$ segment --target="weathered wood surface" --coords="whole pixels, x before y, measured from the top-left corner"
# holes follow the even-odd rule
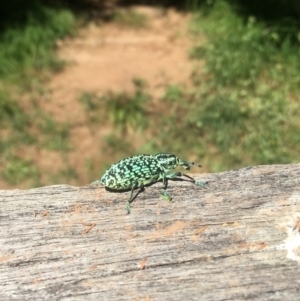
[[[159,198],[162,182],[146,188],[132,204],[132,214],[126,215],[125,204],[130,193],[111,193],[100,187],[84,187],[78,188],[65,185],[52,186],[24,191],[17,190],[0,191],[0,300],[181,300],[300,300],[300,195],[300,164],[252,167],[215,174],[203,174],[194,176],[198,180],[209,180],[206,190],[187,182],[169,181],[169,191],[173,198],[172,203]]]

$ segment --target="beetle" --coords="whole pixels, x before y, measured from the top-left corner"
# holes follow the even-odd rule
[[[101,179],[94,182],[92,184],[100,183],[106,187],[115,190],[122,190],[131,189],[131,194],[129,199],[126,204],[126,208],[128,215],[130,212],[130,205],[135,198],[133,195],[135,189],[139,188],[143,190],[145,185],[158,182],[158,181],[162,180],[163,184],[163,189],[161,193],[162,197],[170,201],[172,198],[168,192],[166,192],[168,179],[173,179],[179,177],[186,177],[194,184],[203,188],[208,183],[194,180],[193,178],[180,172],[170,172],[178,166],[181,166],[187,170],[196,163],[182,160],[172,153],[159,153],[155,155],[143,154],[125,158],[114,164],[105,172]]]

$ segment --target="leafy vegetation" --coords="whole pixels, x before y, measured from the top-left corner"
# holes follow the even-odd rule
[[[22,11],[15,11],[15,14],[11,14],[11,18],[2,18],[1,22],[0,41],[0,133],[1,137],[0,144],[1,167],[0,172],[3,180],[12,185],[18,185],[23,182],[31,186],[40,185],[41,172],[33,161],[26,156],[26,150],[34,148],[35,150],[48,149],[63,153],[69,149],[68,136],[68,126],[57,122],[42,110],[38,100],[43,94],[43,83],[48,77],[49,72],[59,71],[64,64],[55,56],[55,42],[74,31],[75,27],[75,18],[69,10],[43,6],[36,2]],[[14,17],[19,14],[19,19]],[[27,96],[23,95],[25,91]]]
[[[199,84],[198,96],[200,107],[194,111],[191,121],[198,131],[207,146],[212,146],[217,152],[220,163],[214,166],[213,170],[229,168],[245,165],[295,162],[299,160],[299,137],[297,133],[300,125],[298,117],[300,110],[299,96],[300,78],[299,47],[288,38],[278,43],[278,34],[276,28],[267,28],[263,22],[258,22],[255,17],[249,16],[247,20],[237,15],[227,3],[219,0],[207,15],[200,14],[195,19],[192,27],[195,35],[203,33],[208,37],[209,41],[206,45],[194,48],[191,54],[193,58],[206,60],[206,72],[204,76],[199,74],[194,75],[194,81]]]
[[[70,150],[71,148],[69,141],[69,131],[70,129],[68,124],[56,122],[53,118],[46,114],[45,113],[39,125],[41,135],[41,139],[42,147],[45,148],[56,151],[62,151],[66,152]]]
[[[8,92],[3,88],[1,89],[0,90],[0,124],[2,128],[12,127],[12,128],[16,130],[20,130],[25,127],[28,123],[29,122],[28,118],[23,112],[20,106],[16,101],[12,99]]]
[[[146,109],[150,96],[143,91],[146,84],[143,80],[138,79],[134,79],[133,83],[135,87],[135,91],[132,95],[128,93],[116,93],[112,91],[108,92],[100,97],[92,93],[87,92],[83,92],[79,100],[79,101],[83,106],[86,112],[89,121],[93,123],[98,122],[104,122],[108,120],[116,130],[120,130],[123,132],[129,130],[133,127],[136,129],[143,129],[146,127],[148,120],[144,117],[147,111]]]
[[[29,78],[23,76],[33,76],[41,70],[48,69],[56,71],[61,69],[62,63],[56,56],[54,52],[54,46],[56,41],[68,34],[71,34],[74,27],[74,18],[70,11],[63,9],[57,9],[40,6],[36,6],[33,10],[29,11],[26,16],[26,22],[21,24],[15,23],[8,26],[0,34],[0,62],[0,78],[8,80],[13,83],[19,83]]]
[[[21,183],[21,182],[28,181],[32,183],[30,184],[37,185],[39,184],[39,172],[34,164],[31,160],[24,160],[16,156],[13,156],[7,163],[1,173],[2,177],[9,183],[13,185],[17,185]]]

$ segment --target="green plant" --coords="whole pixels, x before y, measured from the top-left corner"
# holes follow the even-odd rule
[[[172,102],[174,101],[178,101],[183,95],[183,90],[180,86],[174,85],[169,85],[171,86],[167,87],[164,97],[165,100],[168,100]]]
[[[69,133],[70,127],[68,124],[64,123],[59,123],[49,116],[45,114],[44,114],[43,118],[40,123],[39,125],[42,135],[42,146],[51,150],[62,151],[68,151],[71,149],[69,141]]]
[[[133,148],[129,140],[128,142],[127,139],[124,139],[124,136],[113,133],[110,134],[106,135],[104,138],[104,148],[105,152],[110,154],[110,155],[114,157],[123,156],[131,152],[133,152]]]
[[[43,69],[61,70],[61,63],[57,58],[54,52],[54,48],[56,40],[63,37],[67,34],[71,33],[74,27],[74,17],[70,11],[62,9],[54,9],[41,6],[37,6],[32,10],[28,11],[25,17],[26,22],[22,23],[14,23],[14,25],[8,24],[5,30],[1,31],[0,36],[0,78],[10,79],[15,83],[23,80],[25,74],[31,73],[31,78],[34,73],[31,70],[39,71]]]
[[[60,7],[52,7],[32,2],[27,4],[21,3],[23,9],[15,8],[10,11],[10,15],[2,15],[0,23],[1,28],[0,37],[0,130],[1,137],[0,142],[0,153],[3,164],[1,168],[1,177],[11,185],[18,185],[24,182],[29,186],[39,185],[39,177],[40,171],[32,160],[18,156],[20,150],[49,148],[58,151],[69,149],[68,134],[69,130],[67,125],[54,122],[42,109],[37,100],[34,104],[27,100],[33,97],[40,98],[44,93],[44,82],[50,72],[62,70],[63,62],[55,55],[56,41],[73,32],[75,27],[75,17],[70,11]]]
[[[11,97],[8,92],[4,90],[0,90],[0,124],[2,127],[14,129],[20,131],[18,130],[23,130],[29,123],[29,119],[28,117],[23,111],[19,105],[15,100],[11,99]]]
[[[145,129],[147,125],[148,121],[147,117],[147,104],[151,97],[143,91],[145,83],[139,80],[134,81],[136,87],[135,91],[133,95],[126,93],[116,93],[110,92],[104,95],[101,99],[105,109],[104,108],[105,113],[108,117],[111,123],[119,129],[123,131],[133,127],[136,129]]]
[[[97,123],[100,122],[101,118],[101,114],[100,111],[102,110],[101,107],[102,103],[101,98],[97,96],[93,93],[87,92],[83,92],[79,99],[79,102],[84,106],[86,114],[87,114],[88,120],[89,121],[93,123]]]
[[[99,104],[96,99],[96,95],[92,94],[94,93],[87,92],[83,92],[79,99],[79,102],[82,103],[82,104],[87,112],[93,111],[98,109],[99,108]]]
[[[238,15],[225,1],[217,1],[209,13],[201,14],[194,21],[192,28],[195,35],[206,33],[208,43],[194,48],[191,52],[192,59],[204,59],[206,63],[206,76],[194,73],[194,81],[199,87],[194,101],[199,102],[199,107],[192,109],[188,122],[194,134],[202,137],[202,144],[211,149],[218,158],[219,164],[215,164],[212,169],[216,170],[254,164],[286,163],[299,160],[299,139],[297,134],[299,126],[299,122],[297,116],[300,112],[299,97],[300,75],[299,50],[288,39],[284,40],[279,44],[275,31],[267,29],[265,24],[252,16],[248,16],[246,20]]]
[[[1,172],[2,177],[9,183],[13,185],[15,185],[19,184],[24,181],[28,181],[28,180],[34,183],[37,183],[40,177],[39,172],[32,161],[30,160],[24,160],[16,156],[11,156],[9,161],[5,164],[4,168]]]
[[[266,28],[265,24],[258,21],[254,16],[249,16],[246,21],[237,15],[225,1],[218,1],[214,8],[208,16],[200,15],[206,20],[196,18],[193,27],[194,32],[199,33],[205,33],[209,38],[209,42],[204,45],[196,47],[192,52],[192,58],[204,58],[206,61],[207,72],[214,76],[214,81],[219,85],[237,85],[243,87],[254,87],[259,81],[267,79],[270,77],[276,79],[277,83],[286,82],[287,76],[290,81],[289,85],[298,86],[300,82],[300,76],[298,71],[300,68],[300,63],[298,59],[299,53],[298,47],[294,47],[288,38],[284,40],[278,46],[277,33]],[[283,68],[284,65],[289,67]]]

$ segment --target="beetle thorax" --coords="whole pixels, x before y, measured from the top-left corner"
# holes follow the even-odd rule
[[[158,153],[160,154],[156,154],[155,157],[157,160],[159,164],[164,171],[166,173],[170,171],[178,166],[178,159],[174,154],[164,153]]]

